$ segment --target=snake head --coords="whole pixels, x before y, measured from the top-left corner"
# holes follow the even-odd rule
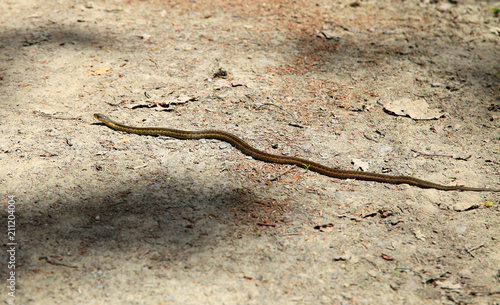
[[[106,116],[102,114],[96,113],[95,112],[93,116],[95,116],[93,117],[102,122],[106,121],[110,121],[110,119]]]

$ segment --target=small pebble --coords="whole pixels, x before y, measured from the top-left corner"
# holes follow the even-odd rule
[[[384,146],[380,146],[379,149],[380,152],[383,153],[391,152],[393,149],[392,147],[387,145],[382,145]]]

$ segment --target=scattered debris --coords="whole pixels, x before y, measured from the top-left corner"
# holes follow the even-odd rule
[[[23,44],[25,46],[29,46],[41,43],[41,42],[48,41],[51,37],[51,35],[47,32],[32,32],[29,37],[25,37]]]
[[[122,106],[130,109],[143,108],[141,107],[149,108],[153,108],[157,111],[170,111],[172,110],[171,106],[176,105],[182,105],[188,103],[188,102],[197,100],[197,97],[187,95],[182,93],[178,94],[173,94],[173,91],[169,92],[165,98],[164,95],[159,96],[150,94],[146,91],[144,95],[147,99],[142,99],[138,101],[133,100],[129,103]]]
[[[228,76],[228,75],[227,71],[221,68],[220,67],[218,71],[214,73],[213,78],[223,78]]]
[[[315,230],[319,230],[321,232],[331,232],[333,230],[334,224],[332,223],[327,223],[329,224],[319,225],[315,226],[314,228]]]

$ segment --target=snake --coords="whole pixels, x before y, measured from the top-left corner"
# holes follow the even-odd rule
[[[160,136],[166,136],[184,140],[205,139],[214,139],[226,142],[230,144],[245,154],[254,159],[270,163],[294,165],[330,177],[341,179],[350,179],[370,181],[392,184],[406,184],[425,189],[435,189],[445,191],[462,191],[485,192],[500,192],[500,189],[471,187],[456,185],[444,185],[408,176],[398,176],[368,172],[336,169],[305,159],[297,157],[271,154],[257,149],[250,145],[239,137],[225,131],[215,130],[190,131],[159,127],[133,127],[117,122],[102,114],[96,113],[93,117],[110,128],[115,130],[139,135]]]

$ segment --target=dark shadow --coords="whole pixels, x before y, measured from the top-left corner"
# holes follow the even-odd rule
[[[427,73],[433,74],[433,81],[440,80],[451,84],[444,84],[442,88],[443,92],[462,90],[462,83],[469,81],[473,82],[472,86],[465,89],[484,95],[484,90],[493,87],[500,82],[500,74],[492,71],[500,71],[500,63],[497,58],[488,58],[488,54],[492,56],[499,53],[494,51],[495,43],[471,46],[466,42],[458,41],[446,42],[451,39],[447,37],[438,38],[434,37],[427,38],[407,32],[404,36],[393,39],[379,31],[372,34],[368,41],[364,40],[353,41],[347,36],[335,39],[327,39],[321,36],[315,37],[305,36],[298,40],[297,47],[299,51],[298,56],[290,63],[288,73],[302,75],[306,73],[330,73],[336,71],[337,75],[349,76],[349,72],[355,72],[361,69],[368,69],[372,66],[386,65],[387,76],[393,75],[392,70],[403,70],[411,67],[417,85],[430,87],[431,84],[420,80],[426,78]],[[372,75],[373,80],[384,81],[384,75]],[[356,85],[357,81],[351,78],[351,84]],[[464,52],[456,52],[458,47]],[[474,101],[461,101],[466,104]],[[495,99],[500,101],[498,94]],[[474,53],[469,54],[473,49]]]
[[[17,206],[17,264],[22,273],[37,272],[46,264],[83,271],[90,267],[84,263],[86,257],[96,262],[109,251],[117,252],[126,257],[134,257],[139,254],[153,268],[167,267],[173,261],[179,262],[193,254],[217,247],[219,240],[244,236],[252,233],[260,222],[278,221],[284,208],[271,199],[259,199],[253,192],[246,189],[230,189],[217,193],[207,191],[204,185],[195,184],[187,180],[181,181],[169,179],[167,183],[156,174],[133,181],[120,181],[118,175],[115,182],[104,184],[89,197],[82,198],[78,187],[72,190],[60,188],[57,198],[51,203],[47,203],[46,196],[39,195],[44,204],[38,209],[39,201]],[[2,213],[1,223],[7,223],[6,213]],[[0,276],[5,277],[6,268],[1,268]],[[273,230],[273,227],[261,227],[262,230]],[[123,183],[131,187],[119,187]],[[150,191],[157,188],[157,192]],[[16,200],[21,203],[22,198]]]
[[[43,74],[35,78],[25,78],[25,69],[41,68],[42,71],[50,71],[53,56],[57,57],[59,50],[74,52],[75,61],[82,60],[79,55],[83,48],[92,48],[97,50],[118,42],[108,35],[104,34],[97,29],[81,28],[77,26],[73,26],[69,29],[56,24],[54,25],[40,25],[37,29],[28,30],[24,29],[20,30],[15,29],[8,30],[1,33],[0,40],[0,86],[0,90],[5,92],[9,89],[13,92],[19,92],[14,88],[8,88],[8,86],[33,88],[34,91],[44,86]],[[38,51],[35,56],[27,57],[27,51],[35,47]],[[4,100],[4,103],[10,101],[16,102],[16,95],[9,94],[9,98]],[[68,81],[71,81],[71,76],[75,71],[67,71],[68,75]],[[21,61],[26,61],[27,66],[24,70]],[[26,96],[24,95],[18,98],[24,100]]]

